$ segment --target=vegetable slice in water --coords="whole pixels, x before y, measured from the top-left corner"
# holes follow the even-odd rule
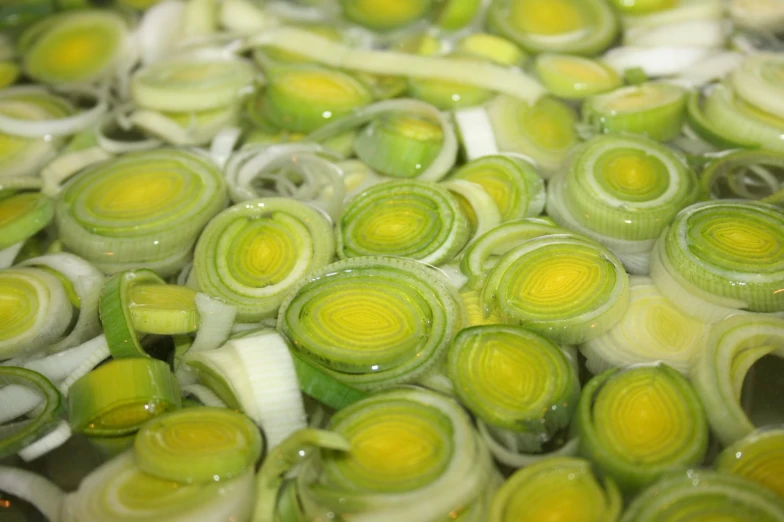
[[[598,61],[582,57],[563,54],[542,54],[537,57],[535,65],[538,76],[551,93],[558,97],[570,99],[580,99],[615,89],[622,85],[622,81],[615,70]]]
[[[716,461],[717,470],[746,478],[763,486],[784,498],[784,428],[780,426],[772,426],[757,430],[724,449]]]
[[[4,198],[0,195],[0,234],[0,250],[7,248],[12,245],[30,238],[48,225],[54,214],[53,202],[47,197],[37,192],[23,192]]]
[[[662,475],[672,470],[685,469],[701,463],[706,453],[708,441],[708,423],[699,398],[689,382],[681,374],[664,364],[639,366],[624,370],[612,369],[593,378],[585,387],[580,399],[574,428],[580,437],[580,454],[594,461],[600,471],[614,479],[622,490],[628,493],[635,493],[657,480]]]
[[[784,153],[762,150],[758,151],[734,150],[711,160],[700,174],[700,180],[703,193],[712,199],[730,199],[737,198],[741,199],[758,200],[780,206],[784,205]]]
[[[389,31],[403,27],[424,17],[433,7],[433,0],[340,0],[344,17],[355,23],[376,31]]]

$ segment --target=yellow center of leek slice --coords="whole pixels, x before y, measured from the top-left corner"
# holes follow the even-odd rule
[[[38,205],[40,201],[40,195],[36,193],[25,193],[1,200],[0,201],[0,228],[14,222],[21,216],[35,209]]]
[[[168,212],[171,201],[179,197],[184,185],[183,180],[175,173],[167,171],[150,171],[137,171],[121,176],[112,176],[101,183],[94,184],[85,197],[86,203],[100,219],[135,219],[148,216],[153,217],[158,217]]]
[[[553,67],[556,73],[572,79],[573,82],[587,84],[599,84],[607,82],[609,74],[607,70],[596,63],[592,61],[570,56],[552,56],[548,62],[548,67]]]
[[[647,84],[641,86],[622,89],[614,92],[606,97],[602,98],[601,107],[605,112],[616,113],[633,112],[642,109],[647,109],[667,104],[672,102],[677,99],[680,95],[679,91],[666,85],[662,86],[655,84]]]
[[[523,122],[523,127],[527,129],[527,133],[536,144],[547,149],[562,149],[571,145],[575,139],[572,126],[573,117],[568,108],[563,106],[556,100],[549,98],[543,98],[532,107],[526,109],[522,116]]]
[[[386,30],[402,26],[421,18],[428,10],[431,4],[430,0],[342,0],[346,16],[356,22],[378,30]]]
[[[24,279],[8,272],[0,273],[0,340],[10,339],[28,330],[35,324],[39,308],[39,303],[37,297],[37,289],[30,283]]]
[[[669,172],[662,161],[637,149],[620,149],[605,155],[599,162],[596,169],[596,174],[599,182],[608,193],[619,199],[630,201],[648,201],[660,197],[667,189],[669,185]]]
[[[416,489],[417,485],[429,483],[443,473],[452,456],[451,443],[452,430],[450,420],[435,408],[405,400],[390,400],[381,405],[368,408],[367,413],[360,411],[335,425],[333,429],[347,438],[351,445],[351,451],[343,458],[336,458],[328,462],[328,470],[332,476],[361,490],[383,492],[398,492]]]
[[[400,135],[407,138],[422,141],[431,141],[440,143],[443,138],[443,131],[440,126],[434,122],[427,119],[414,116],[402,115],[390,117],[384,119],[387,128]]]
[[[510,18],[511,24],[526,33],[546,35],[556,35],[574,32],[584,28],[587,22],[585,16],[578,3],[573,0],[513,0],[511,7]]]
[[[744,477],[758,483],[784,497],[784,430],[779,428],[768,431],[761,431],[754,434],[725,449],[717,461],[717,469]]]
[[[154,405],[146,403],[140,403],[130,404],[118,407],[104,413],[93,422],[87,426],[91,429],[121,429],[130,426],[139,426],[151,418],[156,414]]]
[[[573,470],[554,469],[539,473],[528,482],[520,487],[509,503],[504,522],[600,522],[605,520],[605,504],[602,491],[589,470],[581,470],[577,473]]]
[[[731,215],[719,215],[714,216],[709,220],[705,220],[696,227],[692,236],[694,242],[689,249],[698,254],[708,254],[713,258],[721,259],[723,265],[731,269],[744,270],[749,270],[751,265],[758,266],[762,269],[769,260],[777,260],[784,259],[784,243],[781,230],[777,228],[776,224],[765,220],[752,219],[743,220]]]

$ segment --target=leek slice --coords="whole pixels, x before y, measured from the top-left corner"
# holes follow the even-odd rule
[[[0,270],[0,328],[0,359],[31,355],[43,351],[63,337],[72,321],[73,312],[63,285],[57,277],[42,269],[26,267]]]
[[[28,28],[21,37],[25,44],[23,63],[23,67],[27,75],[40,82],[54,84],[66,84],[89,83],[103,79],[114,73],[123,57],[129,36],[125,20],[119,15],[110,11],[94,10],[62,13],[46,19]]]
[[[541,213],[544,207],[545,199],[545,189],[543,180],[530,163],[511,155],[490,155],[472,161],[458,169],[449,178],[453,180],[457,179],[466,180],[478,184],[492,197],[501,213],[502,222],[532,217]]]
[[[389,31],[403,27],[424,17],[433,7],[433,0],[340,0],[344,16],[350,21],[376,31]]]
[[[0,89],[4,89],[14,84],[18,80],[21,71],[19,66],[14,62],[0,61]]]
[[[499,96],[487,104],[487,110],[495,135],[499,151],[520,153],[533,159],[540,175],[546,179],[561,168],[571,150],[579,141],[573,126],[577,123],[577,115],[571,107],[563,102],[546,96],[534,104],[528,104],[507,96]]]
[[[725,446],[732,444],[753,432],[755,427],[744,410],[740,402],[744,378],[755,362],[769,354],[784,357],[784,319],[756,314],[736,314],[716,323],[710,332],[706,348],[700,355],[692,372],[692,380],[705,408],[712,430]]]
[[[110,361],[82,377],[71,386],[69,393],[69,419],[73,431],[92,436],[117,436],[130,434],[138,430],[141,425],[154,417],[181,406],[180,394],[176,381],[167,364],[162,361],[150,358],[128,358]]]
[[[168,522],[244,520],[248,520],[252,509],[253,475],[250,471],[235,480],[187,485],[160,479],[142,472],[135,466],[133,452],[126,452],[104,464],[89,475],[82,481],[77,491],[67,498],[67,510],[74,514],[72,520],[89,520],[97,522],[123,522],[164,520]]]
[[[700,182],[703,193],[712,199],[740,199],[759,200],[781,206],[784,201],[784,176],[782,172],[784,165],[784,153],[769,151],[751,151],[737,150],[729,152],[711,160],[705,167],[700,175]]]
[[[290,65],[290,66],[275,68],[270,74],[263,98],[263,113],[275,127],[291,131],[308,133],[320,128],[333,119],[338,119],[371,102],[373,97],[364,85],[349,74],[313,65]]]
[[[197,407],[173,412],[157,417],[144,425],[136,435],[134,442],[134,453],[135,461],[140,470],[161,479],[186,484],[200,484],[234,479],[241,476],[253,468],[262,451],[262,439],[257,427],[244,415],[222,408]]]
[[[618,23],[612,10],[605,2],[594,0],[494,0],[488,10],[488,24],[495,31],[513,40],[527,50],[534,52],[561,52],[585,55],[593,55],[609,47],[618,32]]]
[[[461,29],[469,25],[481,10],[483,5],[481,0],[447,0],[440,9],[437,16],[436,24],[443,29],[450,31]]]
[[[627,308],[619,323],[603,335],[587,342],[580,347],[580,351],[586,356],[586,366],[595,375],[613,367],[622,368],[637,364],[662,361],[683,374],[688,376],[699,354],[704,350],[710,325],[685,314],[660,293],[648,277],[631,277],[630,282],[630,300]]]
[[[438,156],[444,141],[443,131],[439,124],[420,117],[397,114],[391,114],[375,119],[360,132],[353,144],[357,157],[373,169],[388,176],[406,178],[417,177],[426,171]]]
[[[574,153],[568,170],[551,182],[548,194],[547,212],[561,226],[578,231],[601,242],[620,256],[650,252],[656,240],[680,210],[696,201],[699,192],[697,177],[683,160],[668,148],[646,138],[630,136],[601,136],[588,141]],[[627,269],[636,273],[647,273],[647,262],[640,268],[627,261]]]
[[[784,88],[780,85],[784,79],[784,59],[777,54],[767,53],[760,53],[746,58],[742,64],[731,73],[729,80],[734,90],[741,99],[761,110],[780,118],[784,118],[784,103],[782,99],[784,95]]]
[[[531,522],[551,519],[563,522],[616,522],[622,510],[622,499],[617,487],[611,478],[600,480],[592,470],[590,462],[579,458],[559,457],[536,463],[514,473],[503,485],[493,498],[488,515],[488,522]]]
[[[583,118],[604,133],[627,133],[640,134],[659,141],[667,141],[677,136],[680,132],[686,116],[687,92],[681,88],[667,83],[647,83],[640,85],[630,86],[590,98],[583,106]]]
[[[717,459],[716,464],[717,470],[746,478],[763,486],[784,498],[784,429],[780,427],[770,427],[757,430],[724,449]]]
[[[4,458],[21,450],[46,432],[54,428],[59,422],[63,407],[61,394],[47,378],[37,372],[23,368],[11,366],[0,366],[0,390],[7,392],[13,388],[22,390],[36,399],[31,405],[38,407],[34,410],[32,418],[0,426],[0,458]],[[10,403],[3,404],[2,410],[11,407]],[[6,400],[12,399],[8,394]]]
[[[151,136],[159,138],[170,144],[177,145],[204,145],[211,141],[223,128],[230,127],[237,123],[239,108],[237,104],[198,112],[160,112],[148,110],[138,110],[133,112],[127,120],[135,127]]]
[[[671,9],[677,5],[677,0],[610,0],[610,4],[622,13],[634,16],[648,14]]]
[[[784,211],[760,202],[724,201],[695,203],[680,212],[660,238],[651,256],[651,277],[660,291],[686,313],[712,323],[739,310],[758,312],[784,312],[784,295],[778,291],[784,284]]]
[[[558,97],[570,99],[579,99],[613,90],[622,85],[622,81],[615,70],[598,61],[582,57],[562,54],[543,54],[537,57],[535,65],[538,76],[551,93]]]
[[[587,383],[580,398],[574,428],[580,439],[580,454],[593,460],[599,470],[616,481],[621,489],[628,493],[636,492],[652,483],[671,470],[684,469],[701,463],[706,453],[708,441],[708,423],[699,398],[689,382],[679,373],[665,364],[638,366],[623,371],[613,369],[596,376]]]
[[[469,236],[473,238],[495,227],[501,223],[501,215],[497,204],[481,185],[470,181],[457,179],[448,181],[442,183],[457,199],[462,212],[468,220]],[[463,274],[453,272],[462,280]],[[461,281],[456,287],[461,287],[463,283]]]
[[[22,192],[0,200],[0,249],[5,249],[12,245],[30,238],[48,225],[54,215],[54,207],[52,201],[47,197],[37,192]]]
[[[448,351],[447,360],[448,374],[462,403],[488,426],[490,433],[500,440],[513,443],[512,451],[541,452],[545,446],[553,444],[570,422],[579,396],[579,384],[575,368],[560,349],[548,339],[518,326],[487,325],[465,328],[457,334]]]
[[[337,254],[342,259],[364,256],[385,255],[405,257],[436,265],[450,261],[463,247],[470,238],[467,219],[460,209],[457,199],[445,188],[433,182],[400,180],[377,184],[357,195],[348,202],[338,223],[337,233]]]
[[[105,273],[114,273],[131,268],[142,267],[154,269],[164,276],[176,273],[188,260],[197,237],[206,223],[224,207],[226,200],[224,179],[218,167],[200,154],[183,150],[160,149],[126,154],[83,171],[69,181],[59,196],[56,207],[55,218],[62,242],[72,251],[91,262]]]
[[[784,501],[772,493],[745,479],[727,474],[707,471],[689,471],[665,478],[644,492],[629,505],[620,522],[672,522],[697,517],[706,520],[720,520],[730,522],[738,522],[752,520],[762,522],[779,522],[784,520]]]
[[[212,220],[202,234],[197,245],[192,276],[200,290],[237,307],[239,322],[251,322],[274,316],[286,295],[297,281],[331,261],[335,250],[335,240],[331,225],[327,219],[315,209],[303,203],[285,198],[264,198],[244,202],[227,209]]]
[[[133,284],[128,290],[127,294],[129,301],[128,306],[131,322],[136,331],[142,333],[164,335],[175,335],[195,332],[199,327],[199,314],[196,304],[196,292],[189,288],[175,285],[157,284]]]
[[[439,520],[456,519],[484,496],[485,489],[492,484],[492,464],[467,415],[457,402],[438,393],[412,387],[381,392],[340,411],[331,419],[330,429],[345,438],[351,448],[347,453],[322,450],[319,459],[309,459],[298,483],[298,492],[307,520],[312,520],[320,513],[331,511],[341,518],[362,521],[388,522],[395,520]]]
[[[140,106],[149,110],[176,112],[203,111],[222,108],[234,104],[238,98],[252,91],[255,73],[251,64],[239,58],[228,58],[210,53],[185,55],[157,62],[139,70],[132,77],[130,86],[132,99]]]
[[[459,296],[452,286],[440,273],[416,261],[392,258],[358,257],[332,264],[312,273],[295,286],[281,306],[278,318],[278,330],[290,338],[296,353],[346,384],[364,390],[380,389],[398,383],[414,382],[436,366],[443,356],[452,337],[464,322],[464,313]]]
[[[573,236],[552,235],[529,240],[509,251],[491,271],[482,289],[482,304],[487,313],[497,308],[505,323],[519,324],[549,337],[559,343],[572,344],[581,343],[596,337],[607,331],[619,321],[628,303],[628,277],[621,263],[610,251],[595,243]]]

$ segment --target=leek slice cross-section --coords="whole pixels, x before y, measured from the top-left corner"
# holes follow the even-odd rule
[[[304,203],[286,198],[263,198],[244,202],[227,209],[212,220],[201,235],[197,244],[192,275],[198,288],[203,292],[237,306],[239,322],[251,322],[274,316],[286,295],[297,281],[332,261],[335,248],[335,239],[330,222],[319,211]]]
[[[46,19],[30,27],[22,35],[20,41],[25,46],[23,67],[27,75],[40,82],[54,84],[83,84],[103,79],[114,73],[120,62],[125,56],[128,36],[128,30],[125,20],[117,13],[101,10],[62,13]]]
[[[591,468],[590,461],[577,458],[559,457],[536,463],[516,472],[506,481],[493,498],[488,515],[488,522],[534,522],[546,520],[557,520],[561,522],[615,522],[620,515],[622,508],[621,494],[612,479],[599,479]]]
[[[622,84],[621,78],[614,69],[598,61],[582,57],[563,54],[548,53],[538,56],[535,65],[538,76],[553,95],[568,99],[579,99],[613,90]]]
[[[144,267],[156,270],[163,276],[173,275],[188,262],[198,235],[206,223],[223,208],[226,202],[225,182],[219,169],[210,159],[198,153],[172,149],[129,153],[86,169],[70,180],[59,196],[56,207],[55,220],[64,245],[108,274],[132,268]]]
[[[436,265],[448,262],[460,251],[469,239],[468,221],[460,208],[458,200],[445,188],[435,183],[415,180],[407,181],[400,180],[377,184],[358,194],[348,202],[338,223],[338,255],[343,258],[378,255],[405,257]]]
[[[447,367],[457,395],[463,404],[489,426],[491,432],[499,434],[499,441],[512,440],[517,450],[528,452],[540,452],[545,444],[551,444],[570,423],[579,395],[579,385],[575,368],[558,346],[541,336],[518,326],[488,325],[463,329],[457,334],[448,351]]]
[[[343,9],[343,15],[351,21],[373,30],[380,31],[387,31],[403,27],[424,17],[433,7],[434,2],[430,0],[343,0],[339,1]]]
[[[508,252],[491,271],[482,289],[482,304],[487,314],[496,308],[506,324],[519,324],[549,337],[558,342],[568,344],[580,343],[596,337],[610,329],[621,317],[628,303],[628,277],[620,261],[607,249],[589,240],[569,235],[552,235],[526,241]]]
[[[726,472],[743,477],[760,484],[784,498],[784,426],[778,425],[759,429],[724,449],[717,459],[716,468],[720,471]]]
[[[278,329],[290,338],[295,352],[346,384],[365,390],[379,389],[398,383],[411,383],[423,376],[441,360],[452,337],[464,322],[464,312],[459,295],[441,273],[428,266],[412,260],[375,257],[358,257],[332,264],[316,271],[296,285],[281,306],[278,318]]]
[[[681,211],[660,238],[651,256],[651,277],[660,291],[686,313],[709,322],[714,322],[740,310],[756,312],[784,312],[784,293],[780,291],[784,284],[784,212],[779,208],[762,203],[731,200],[696,203]]]
[[[708,423],[698,395],[683,376],[668,366],[660,364],[649,366],[639,366],[624,370],[612,369],[592,379],[585,387],[579,401],[575,430],[580,438],[580,454],[593,460],[601,471],[615,480],[624,492],[633,493],[647,486],[669,471],[688,468],[701,463],[706,453],[708,441]]]
[[[12,245],[30,238],[48,225],[54,215],[54,208],[51,200],[42,194],[34,192],[23,192],[0,200],[0,250],[7,248]]]
[[[730,199],[735,198],[753,200],[758,200],[780,206],[784,206],[784,153],[762,150],[757,151],[741,150],[734,150],[711,160],[700,174],[700,180],[703,194],[711,199]]]

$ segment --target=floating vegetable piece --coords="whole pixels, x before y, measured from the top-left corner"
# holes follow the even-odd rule
[[[615,70],[598,61],[582,57],[563,54],[542,54],[537,57],[535,65],[538,76],[551,93],[556,96],[569,99],[580,99],[597,94],[613,90],[621,85],[622,81]]]
[[[0,200],[0,250],[7,248],[12,245],[25,240],[34,235],[48,225],[54,214],[53,202],[47,197],[37,192],[23,192]]]
[[[388,31],[403,27],[424,17],[432,8],[433,0],[340,0],[344,16],[353,22],[376,31]]]
[[[716,464],[717,470],[737,475],[758,483],[784,498],[784,429],[780,425],[759,429],[724,449],[717,459]]]
[[[735,150],[711,159],[700,174],[700,182],[703,194],[711,199],[731,199],[736,198],[752,200],[758,200],[780,206],[784,205],[784,156],[781,152],[763,151]]]

